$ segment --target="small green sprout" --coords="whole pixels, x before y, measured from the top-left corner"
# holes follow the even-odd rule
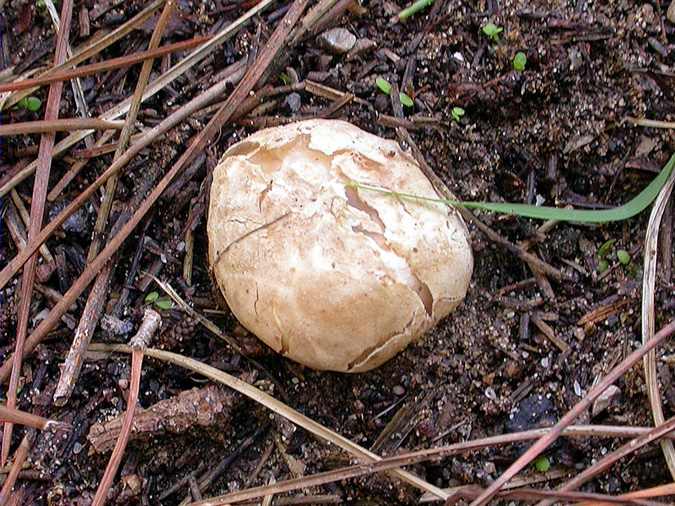
[[[22,98],[17,104],[17,107],[31,112],[36,112],[40,110],[42,103],[40,99],[34,96],[30,96]]]
[[[411,97],[406,94],[400,91],[399,95],[400,101],[402,105],[412,108],[414,105],[414,103]]]
[[[157,308],[161,310],[168,310],[173,308],[173,302],[167,297],[160,298],[158,292],[154,291],[147,294],[144,300],[146,304],[153,304]]]
[[[376,85],[383,94],[389,95],[391,91],[391,86],[389,82],[384,79],[380,77],[379,76],[376,80]]]
[[[290,77],[285,73],[283,72],[279,74],[279,78],[284,85],[288,85],[292,82],[291,81]]]
[[[527,58],[524,52],[517,52],[512,61],[512,65],[514,70],[518,72],[523,72],[525,69],[527,61]]]
[[[145,303],[149,303],[147,304],[153,303],[159,299],[159,293],[155,291],[149,293],[148,294],[145,298]]]
[[[451,114],[452,120],[458,123],[465,114],[465,110],[463,108],[459,107],[453,107]]]
[[[534,466],[537,471],[541,473],[545,473],[549,471],[550,470],[551,464],[549,460],[546,456],[539,456],[534,462]]]
[[[597,271],[601,274],[608,270],[609,266],[609,264],[607,260],[603,259],[598,262],[597,269]]]
[[[627,265],[631,262],[631,257],[629,253],[625,250],[621,249],[616,252],[616,253],[618,261],[623,265]]]
[[[616,239],[610,239],[601,245],[597,252],[597,254],[598,258],[603,259],[611,252],[616,241]]]
[[[499,33],[503,32],[503,28],[496,25],[490,22],[483,26],[482,29],[483,33],[491,40],[495,42],[499,41]]]
[[[163,310],[169,310],[174,307],[173,306],[173,302],[168,298],[161,298],[163,299],[158,299],[154,304],[158,309]]]
[[[392,87],[390,83],[384,79],[380,77],[378,77],[375,82],[376,85],[379,90],[386,95],[390,95]],[[413,107],[414,103],[411,97],[405,93],[399,92],[399,97],[401,104],[407,107]]]

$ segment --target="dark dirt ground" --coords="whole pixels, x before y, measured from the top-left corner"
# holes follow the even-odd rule
[[[410,131],[431,165],[461,199],[523,202],[595,208],[621,204],[644,188],[675,149],[673,131],[636,127],[624,121],[626,116],[675,119],[675,26],[665,19],[666,2],[482,2],[444,1],[401,24],[389,21],[406,3],[377,0],[335,21],[362,40],[375,42],[372,48],[354,57],[330,56],[312,36],[293,50],[275,75],[309,77],[368,102],[348,104],[334,115],[383,136],[395,138],[395,131],[378,120],[379,113],[392,115],[390,102],[374,85],[377,76],[399,84],[416,102],[405,114],[420,128]],[[525,429],[559,419],[603,375],[639,345],[642,248],[649,213],[621,223],[602,226],[559,224],[543,235],[532,220],[480,214],[485,223],[514,242],[534,239],[533,253],[574,276],[575,281],[552,282],[552,295],[541,290],[525,264],[470,225],[476,265],[469,295],[459,309],[419,343],[374,372],[352,375],[314,372],[279,358],[243,330],[225,308],[219,308],[207,273],[204,219],[196,228],[193,284],[188,287],[182,276],[185,225],[204,193],[208,173],[226,147],[251,132],[253,128],[229,125],[209,148],[192,175],[172,199],[163,199],[125,245],[118,263],[106,312],[111,313],[136,255],[141,255],[122,318],[137,327],[148,293],[159,289],[138,273],[152,270],[210,317],[274,374],[292,407],[350,439],[383,455]],[[349,464],[350,457],[239,396],[227,393],[226,412],[178,434],[157,434],[130,443],[112,492],[111,504],[178,504],[189,492],[186,484],[162,500],[161,494],[192,472],[198,478],[254,435],[254,439],[213,482],[204,497]],[[95,453],[86,436],[94,423],[111,419],[123,412],[128,391],[129,359],[125,356],[86,362],[72,399],[61,409],[48,404],[85,297],[25,365],[19,407],[72,423],[76,429],[61,442],[38,440],[20,483],[24,504],[89,504],[110,455]],[[140,123],[149,127],[212,83],[219,70],[245,57],[258,36],[264,43],[279,16],[276,5],[185,76],[141,106]],[[18,66],[15,75],[53,59],[54,36],[47,15],[31,0],[10,0],[0,11],[3,47],[0,67]],[[189,355],[239,376],[280,397],[278,389],[213,335],[176,309],[163,310],[164,326],[155,346]],[[490,483],[524,448],[510,445],[412,467],[416,473],[440,487]],[[660,448],[650,445],[585,486],[583,490],[617,494],[671,481]],[[152,168],[164,173],[209,118],[199,113],[131,162],[120,182],[119,201],[127,202]],[[99,201],[90,203],[49,246],[63,262],[46,284],[63,294],[82,271]],[[352,501],[361,504],[414,504],[420,492],[382,476],[340,482],[304,492],[333,502]],[[162,43],[178,41],[223,27],[249,6],[216,0],[207,2],[179,1],[180,12]],[[616,384],[621,392],[607,409],[584,423],[649,426],[652,422],[642,368],[636,366]],[[139,401],[144,408],[206,382],[202,378],[146,358]],[[606,439],[561,440],[546,453],[553,471],[570,477],[620,444]],[[91,114],[102,112],[132,93],[140,66],[83,79]],[[143,7],[140,1],[85,0],[76,2],[71,44],[83,43],[77,14],[87,7],[93,32],[118,26]],[[672,247],[663,233],[656,299],[657,329],[675,316]],[[266,118],[318,115],[330,102],[300,90],[300,104],[281,96],[271,99]],[[5,356],[14,348],[17,284],[2,291],[0,342]],[[26,160],[38,136],[8,138],[0,162],[0,178]],[[673,344],[658,349],[657,361],[667,417],[673,414]],[[70,201],[110,163],[110,154],[92,160],[52,207]],[[146,48],[153,22],[103,53],[109,58]],[[563,354],[533,322],[541,317],[570,348]],[[609,271],[599,274],[597,248],[610,239],[617,241],[608,256]],[[2,112],[2,123],[39,119],[40,113],[14,110]],[[489,42],[480,29],[488,21],[505,28],[498,42]],[[65,86],[60,116],[76,117],[71,88]],[[69,156],[53,162],[52,186],[75,160]],[[3,230],[0,265],[16,254],[15,245]],[[52,302],[35,293],[31,316],[39,319]],[[524,475],[535,483],[554,487],[558,482],[531,468]],[[525,72],[513,72],[510,61],[518,50],[528,55]],[[592,323],[578,324],[584,315],[607,305],[608,314]],[[621,248],[634,254],[629,265],[620,265],[614,253]],[[99,328],[95,341],[127,341]],[[31,197],[31,178],[17,187],[21,196]],[[451,121],[455,105],[466,111],[459,123]],[[436,118],[431,127],[424,127],[421,116]],[[672,227],[672,206],[662,228]],[[390,436],[379,438],[389,423]],[[15,446],[23,433],[15,431]]]

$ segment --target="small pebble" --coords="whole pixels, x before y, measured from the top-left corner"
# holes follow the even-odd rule
[[[300,109],[302,102],[300,94],[296,93],[290,93],[286,98],[284,103],[292,113],[297,113]]]
[[[402,386],[398,385],[395,385],[392,390],[395,395],[399,396],[403,396],[405,392],[405,390]]]
[[[672,0],[667,10],[666,16],[667,18],[670,23],[675,24],[675,0]]]
[[[344,28],[334,28],[324,32],[319,35],[318,40],[324,49],[335,54],[343,54],[348,52],[356,45],[356,36]]]
[[[610,385],[596,400],[593,404],[592,409],[592,418],[598,415],[607,409],[614,399],[615,399],[621,394],[621,390],[615,385]]]

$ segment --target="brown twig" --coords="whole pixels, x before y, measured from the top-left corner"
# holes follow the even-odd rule
[[[75,66],[80,63],[94,56],[125,36],[147,21],[164,2],[164,0],[154,0],[144,9],[131,19],[100,39],[93,41],[88,41],[83,45],[81,50],[77,50],[73,56],[60,64],[56,64],[44,72],[41,76],[47,76]],[[0,109],[4,108],[8,108],[16,104],[23,98],[31,94],[36,88],[13,93],[8,98],[4,104],[0,104]]]
[[[120,231],[88,266],[71,288],[65,293],[62,302],[56,305],[27,339],[23,348],[17,348],[25,353],[31,352],[53,327],[65,311],[84,290],[138,224],[174,178],[209,141],[214,138],[226,121],[231,118],[241,103],[251,92],[273,60],[284,42],[289,32],[301,14],[308,0],[296,0],[269,40],[256,62],[249,70],[221,108],[162,179],[136,212]],[[183,118],[200,106],[213,100],[224,87],[219,83],[184,106],[153,130],[155,139],[159,131],[163,132],[168,130],[168,125],[178,123],[177,117]],[[54,229],[53,224],[59,223],[62,216],[67,216],[92,194],[85,190],[44,229],[42,234],[32,244],[38,246]],[[118,161],[113,163],[96,181],[101,182],[104,175],[108,177],[117,171],[144,147],[144,142],[140,141],[130,148]],[[0,275],[0,288],[11,278],[11,265],[17,266],[22,264],[23,251],[29,251],[31,244],[30,240],[25,249],[15,257]],[[6,361],[0,368],[0,380],[7,378],[8,366]]]
[[[128,67],[144,61],[156,59],[165,55],[195,47],[209,40],[210,36],[199,36],[187,40],[158,47],[156,46],[147,50],[79,67],[66,71],[48,74],[41,77],[0,84],[0,92],[17,91],[42,86],[56,82],[92,75],[104,71],[109,71]]]
[[[63,118],[65,119],[46,120],[23,122],[4,125],[0,125],[0,137],[41,133],[51,133],[67,131],[86,130],[119,130],[123,128],[124,123],[120,121],[108,121],[95,118]]]
[[[158,313],[151,309],[146,309],[143,320],[136,334],[130,341],[132,352],[131,378],[128,402],[121,430],[113,451],[93,501],[93,506],[103,506],[106,501],[108,492],[123,456],[126,448],[131,430],[139,392],[144,350],[160,326],[161,318]]]
[[[65,359],[53,398],[55,404],[59,406],[65,405],[73,391],[83,363],[83,356],[89,343],[103,311],[114,267],[114,258],[106,263],[98,274],[94,283],[89,293],[70,347]],[[151,189],[156,180],[158,171],[151,168],[136,189],[132,198],[128,205],[129,210],[122,211],[110,233],[115,234],[128,219],[131,212],[139,207],[144,195]]]
[[[208,105],[221,96],[231,84],[230,80],[223,79],[170,115],[133,145],[88,187],[84,190],[58,215],[44,227],[36,239],[27,243],[26,248],[10,261],[0,273],[0,289],[4,287],[27,260],[34,251],[78,209],[113,175],[119,171],[137,154],[164,134],[195,112]],[[264,0],[223,30],[209,42],[194,52],[202,59],[209,52],[201,48],[208,45],[211,51],[217,42],[221,42],[233,33],[247,20],[274,0]],[[151,96],[160,88],[159,84],[166,84],[186,71],[189,66],[179,63],[161,77],[148,87],[145,97]],[[29,164],[12,177],[4,186],[0,187],[0,196],[30,175],[34,169],[34,164]],[[85,137],[72,134],[56,146],[63,150]],[[124,104],[130,104],[130,99],[115,107],[115,115],[110,111],[100,117],[109,119],[116,116],[118,112],[125,110]],[[200,60],[191,56],[187,58],[194,62]]]
[[[10,495],[25,461],[36,436],[36,431],[33,429],[29,429],[24,436],[17,450],[14,455],[14,460],[7,477],[0,492],[0,505],[8,504]]]
[[[60,424],[58,422],[13,408],[0,404],[0,421],[5,422],[10,422],[14,424],[18,424],[42,430],[46,429],[48,425]]]
[[[486,504],[501,488],[507,482],[526,466],[557,439],[564,429],[570,425],[578,416],[591,406],[594,401],[601,395],[603,391],[617,380],[639,360],[669,337],[675,332],[675,321],[672,321],[664,327],[649,341],[629,355],[616,366],[569,411],[559,420],[549,433],[542,437],[523,454],[482,493],[472,502],[472,506]]]
[[[57,183],[48,194],[47,199],[51,202],[57,199],[63,190],[76,176],[89,160],[86,159],[75,162]],[[103,133],[99,139],[93,144],[92,149],[105,145],[115,134],[115,130],[110,130]]]
[[[208,41],[194,50],[182,60],[161,75],[149,85],[144,96],[145,101],[183,74],[190,68],[201,61],[235,33],[254,16],[270,5],[274,0],[261,0],[244,14],[220,31]],[[4,181],[0,187],[0,196],[4,195],[11,189],[31,175],[35,170],[36,164],[33,162],[24,167],[12,176],[8,181]],[[55,154],[61,153],[89,135],[89,131],[72,133],[55,146]],[[128,110],[132,99],[128,98],[99,116],[102,119],[112,120],[118,118]],[[214,96],[209,96],[208,104],[218,97],[228,88],[229,80],[224,80],[213,85],[208,92],[214,92]],[[148,145],[166,131],[153,131],[148,133],[147,143],[143,147]],[[190,109],[188,107],[180,110],[181,114],[185,113]],[[164,0],[157,0],[153,3],[160,5]],[[181,115],[169,116],[173,121]],[[196,99],[206,97],[206,92]],[[195,109],[199,109],[206,104],[202,104]],[[124,26],[128,25],[134,20],[130,20]],[[163,126],[169,126],[169,121]],[[197,102],[190,104],[195,106]],[[216,89],[220,93],[215,93]]]
[[[591,466],[558,488],[557,491],[564,492],[569,492],[579,488],[579,487],[607,469],[621,459],[629,455],[645,445],[657,440],[675,429],[675,416],[664,423],[651,430],[647,433],[626,443],[616,450],[608,454]],[[552,505],[553,501],[541,501],[538,506]]]
[[[28,322],[37,261],[37,255],[32,253],[23,272],[18,313],[17,332],[15,346],[15,352],[12,357],[10,378],[7,396],[7,406],[15,409],[19,376],[20,376],[23,356],[22,352],[28,329]],[[53,147],[55,142],[55,133],[42,134],[31,204],[30,221],[27,240],[29,244],[38,235],[42,225],[46,200],[47,188],[51,167]],[[73,0],[64,0],[61,13],[62,22],[57,36],[54,61],[57,66],[65,60],[72,14]],[[51,84],[45,109],[45,120],[55,120],[58,116],[63,82]],[[4,427],[0,457],[0,465],[4,465],[9,454],[12,432],[12,423],[6,423]]]
[[[154,60],[150,59],[145,61],[142,66],[120,138],[112,161],[119,159],[127,148],[141,104],[142,98],[150,76]],[[91,262],[99,252],[100,245],[112,206],[117,186],[118,174],[111,177],[106,183],[105,194],[99,210],[92,235],[92,239],[86,261]],[[148,48],[152,50],[159,46],[165,29],[171,17],[175,5],[174,0],[167,0],[151,37]]]

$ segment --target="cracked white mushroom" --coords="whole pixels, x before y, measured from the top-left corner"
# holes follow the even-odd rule
[[[316,369],[359,372],[377,367],[427,331],[461,302],[468,287],[474,263],[464,223],[452,209],[440,204],[407,200],[346,185],[350,180],[429,197],[438,197],[415,161],[394,142],[368,133],[346,122],[335,120],[311,120],[259,131],[228,149],[214,172],[208,221],[209,255],[212,272],[232,312],[244,326],[280,354]]]

